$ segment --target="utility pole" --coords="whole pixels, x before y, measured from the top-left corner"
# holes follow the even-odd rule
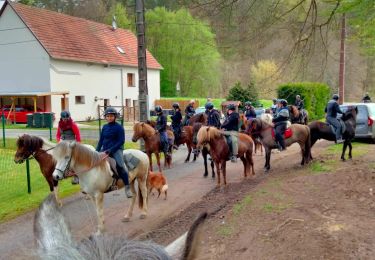
[[[345,12],[342,16],[341,33],[341,40],[340,55],[340,59],[339,78],[339,104],[343,104],[344,102],[344,98],[345,90],[344,92],[345,86],[345,48],[346,28],[346,23]]]
[[[147,78],[146,52],[146,42],[145,31],[144,4],[144,0],[136,0],[136,29],[138,44],[138,48],[137,52],[138,58],[138,65],[139,87],[139,99],[140,121],[145,122],[149,117],[148,93]]]

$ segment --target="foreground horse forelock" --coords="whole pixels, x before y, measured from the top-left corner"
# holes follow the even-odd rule
[[[113,181],[112,174],[109,163],[103,154],[97,153],[92,146],[79,144],[80,143],[62,141],[57,145],[53,151],[53,155],[56,160],[56,167],[52,177],[59,180],[68,177],[70,172],[74,172],[79,178],[81,191],[86,194],[92,197],[95,202],[96,206],[98,221],[98,233],[101,233],[104,229],[103,202],[104,193],[112,190]],[[147,178],[149,170],[149,163],[147,155],[139,150],[132,149],[128,149],[123,151],[124,155],[131,155],[135,157],[139,160],[139,164],[133,169],[129,171],[129,183],[133,194],[137,194],[135,187],[135,180],[137,180],[138,186],[138,199],[139,207],[142,211],[141,218],[145,218],[147,215]],[[135,202],[137,196],[133,196],[132,200],[127,212],[124,217],[123,221],[129,221],[132,215]],[[117,179],[117,188],[122,188],[124,185],[121,179]]]
[[[73,240],[72,235],[65,220],[63,215],[57,206],[56,202],[52,196],[48,196],[40,206],[35,215],[34,222],[34,235],[37,243],[37,255],[42,259],[85,259],[89,260],[116,259],[194,259],[196,251],[197,232],[208,215],[205,213],[201,214],[194,222],[189,231],[182,236],[176,241],[165,248],[149,241],[136,241],[130,240],[125,237],[116,237],[108,235],[95,235],[78,243]]]

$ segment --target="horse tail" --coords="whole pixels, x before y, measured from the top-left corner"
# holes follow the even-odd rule
[[[304,155],[305,159],[305,163],[308,163],[310,161],[311,155],[311,135],[310,128],[308,127],[306,127],[307,131],[307,139],[305,143],[305,153]]]
[[[161,192],[164,192],[168,190],[168,184],[166,184],[162,186]]]

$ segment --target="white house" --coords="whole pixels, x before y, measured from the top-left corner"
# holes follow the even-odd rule
[[[35,101],[38,107],[58,114],[65,109],[69,110],[75,120],[84,120],[90,117],[97,118],[97,105],[107,105],[120,106],[127,103],[132,105],[138,98],[137,39],[132,32],[122,29],[114,29],[110,26],[63,14],[7,1],[0,10],[0,106],[11,103],[11,96],[17,105],[31,104]],[[151,54],[147,51],[148,82],[149,102],[152,106],[155,100],[160,98],[160,72],[161,66]]]

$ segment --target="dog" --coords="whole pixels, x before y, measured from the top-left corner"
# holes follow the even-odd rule
[[[167,192],[168,186],[167,181],[165,177],[162,172],[152,172],[150,171],[149,173],[147,183],[148,181],[148,193],[150,194],[153,189],[155,188],[158,192],[158,199],[163,191],[165,194],[165,201],[167,198]]]

